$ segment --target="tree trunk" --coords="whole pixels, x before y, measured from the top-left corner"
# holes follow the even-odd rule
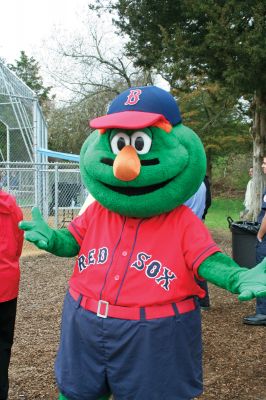
[[[252,130],[253,140],[253,175],[254,187],[255,189],[252,196],[252,208],[250,214],[250,219],[256,222],[259,211],[261,207],[261,202],[262,194],[266,187],[266,175],[262,173],[261,163],[262,164],[263,157],[266,157],[266,94],[262,94],[261,92],[257,91],[255,95],[254,103],[255,103],[254,117]]]

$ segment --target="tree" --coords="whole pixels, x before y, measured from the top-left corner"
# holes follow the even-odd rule
[[[79,154],[82,145],[91,131],[88,125],[88,121],[96,115],[103,115],[106,111],[107,103],[112,97],[104,96],[95,93],[95,95],[86,97],[79,101],[73,102],[64,106],[58,107],[51,110],[48,119],[49,134],[48,141],[48,145],[49,149],[68,153]]]
[[[32,57],[29,58],[24,51],[20,51],[20,60],[15,60],[15,64],[8,64],[9,69],[13,71],[25,84],[35,92],[41,106],[47,105],[51,99],[50,94],[52,87],[46,87],[43,85],[43,81],[40,75],[40,67],[37,61]],[[54,97],[52,95],[52,100]]]
[[[172,88],[178,87],[190,76],[206,76],[209,81],[217,82],[226,87],[238,98],[242,96],[252,97],[253,126],[251,131],[253,136],[253,156],[254,176],[256,191],[253,202],[254,206],[253,215],[257,215],[259,209],[262,183],[266,185],[259,170],[262,158],[266,153],[266,51],[266,2],[259,0],[192,0],[183,1],[173,0],[160,1],[156,0],[128,0],[106,1],[98,0],[98,7],[104,7],[116,13],[114,20],[118,28],[129,37],[127,49],[129,55],[134,56],[136,64],[148,68],[154,68],[162,73],[169,82]]]
[[[94,27],[90,18],[88,18],[90,24],[86,27],[87,31],[83,32],[81,36],[72,37],[72,41],[66,41],[57,37],[54,52],[57,58],[53,61],[54,66],[51,74],[57,83],[70,92],[72,95],[71,102],[79,101],[86,98],[93,97],[100,94],[113,97],[130,86],[153,84],[154,77],[151,70],[140,67],[135,67],[131,58],[126,56],[122,45],[117,46],[111,33],[100,33],[98,25]]]
[[[97,116],[105,114],[109,103],[117,94],[131,86],[145,85],[153,83],[153,78],[151,73],[140,68],[135,68],[132,61],[126,57],[121,50],[115,53],[110,45],[110,40],[104,40],[102,36],[90,27],[88,38],[83,37],[74,37],[70,43],[58,43],[58,36],[56,51],[58,62],[54,63],[57,68],[53,70],[52,75],[60,85],[67,89],[70,94],[69,98],[62,104],[58,107],[51,110],[48,120],[49,134],[49,148],[60,151],[79,154],[82,144],[90,132],[88,125],[88,121]]]
[[[190,126],[200,136],[205,148],[207,159],[207,174],[212,179],[212,165],[215,159],[219,156],[224,156],[231,152],[236,154],[243,153],[251,150],[252,146],[252,137],[249,131],[249,124],[244,118],[239,104],[235,104],[235,97],[230,94],[226,89],[218,85],[198,80],[198,82],[194,82],[193,90],[183,91],[174,89],[172,93],[179,98],[179,103],[182,114],[184,124]]]

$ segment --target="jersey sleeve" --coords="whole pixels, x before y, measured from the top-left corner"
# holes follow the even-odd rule
[[[89,224],[93,217],[97,211],[97,204],[95,201],[94,203],[87,207],[85,211],[80,215],[79,215],[72,220],[68,226],[68,230],[70,231],[70,233],[74,236],[80,247],[82,243],[89,226]]]
[[[182,248],[186,263],[189,269],[192,270],[195,275],[198,279],[202,279],[198,275],[198,269],[201,263],[208,257],[217,252],[221,252],[220,248],[217,245],[214,241],[206,227],[200,219],[194,215],[192,211],[185,206],[182,214],[181,223],[183,225]]]

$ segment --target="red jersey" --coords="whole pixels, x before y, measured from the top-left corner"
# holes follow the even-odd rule
[[[22,252],[23,238],[23,231],[18,228],[18,223],[24,218],[21,209],[17,206],[15,198],[11,195],[1,190],[0,191],[0,302],[12,300],[18,296],[20,274],[19,265],[19,258]]]
[[[71,279],[69,283],[71,288],[85,296],[98,300],[104,300],[114,305],[144,307],[152,305],[160,305],[180,301],[192,296],[204,297],[205,293],[195,282],[198,267],[207,257],[220,250],[199,218],[186,206],[181,206],[168,213],[145,219],[126,217],[113,212],[105,208],[95,201],[84,213],[73,220],[68,227],[71,233],[80,245],[80,250]]]

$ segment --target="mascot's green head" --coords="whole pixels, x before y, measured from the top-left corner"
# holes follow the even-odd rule
[[[171,94],[155,86],[147,86],[128,89],[115,98],[109,108],[107,115],[91,120],[90,126],[96,129],[88,138],[82,146],[80,159],[81,175],[85,185],[96,200],[108,209],[123,215],[134,217],[149,217],[170,211],[190,198],[198,189],[204,177],[206,170],[206,159],[203,146],[197,135],[190,129],[182,125],[180,113],[177,104]]]

